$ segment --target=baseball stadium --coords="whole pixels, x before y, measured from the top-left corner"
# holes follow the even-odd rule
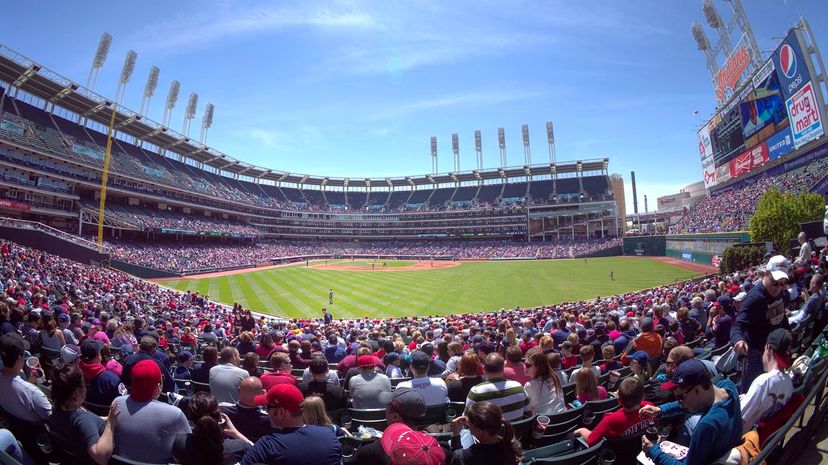
[[[501,67],[528,65],[526,37],[556,48],[556,38],[494,28],[482,36],[474,29],[402,31],[383,7],[256,6],[239,12],[220,2],[202,16],[164,22],[131,5],[134,18],[104,29],[77,11],[41,11],[52,30],[37,37],[21,26],[33,16],[14,7],[0,43],[0,464],[372,464],[415,465],[496,464],[659,465],[828,463],[828,139],[824,137],[826,73],[818,42],[828,30],[820,5],[801,5],[815,23],[792,6],[745,5],[739,0],[705,0],[699,5],[637,5],[670,26],[627,29],[624,10],[585,24],[581,5],[525,6],[557,27],[643,36],[666,70],[645,96],[627,81],[630,98],[599,98],[601,112],[624,113],[614,121],[557,110],[544,91],[510,91],[507,77],[493,78],[502,95],[491,98],[472,93],[408,103],[363,117],[348,92],[385,104],[390,92],[408,98],[436,82],[441,90],[455,87],[453,59],[488,46]],[[449,155],[434,134],[513,118],[544,119],[540,145],[525,123],[511,140],[504,121],[489,145],[480,129],[461,160],[461,136],[472,140],[472,129],[451,133]],[[166,63],[179,56],[181,78],[210,90],[204,106],[192,91],[184,106],[183,130],[172,127],[183,86],[138,56]],[[249,113],[290,124],[323,109],[343,120],[328,136],[302,122],[293,131],[253,128]],[[251,36],[289,75],[271,75],[286,103],[263,111],[272,64],[238,64],[253,48]],[[90,35],[67,31],[66,17],[92,29],[99,40],[89,68],[75,45]],[[371,47],[396,49],[379,67],[338,74],[344,56],[354,64],[376,52]],[[543,81],[549,93],[587,94],[598,65],[592,64],[580,83]],[[680,59],[710,74],[693,75],[658,50],[658,40],[693,49]],[[640,118],[654,101],[671,108],[711,108],[688,119],[650,108],[648,128]],[[618,154],[596,149],[595,132],[617,138]],[[322,104],[313,94],[332,82],[344,90]],[[149,106],[160,84],[170,85],[162,109]],[[345,46],[345,41],[378,36],[369,49]],[[193,71],[206,55],[215,76]],[[320,50],[331,46],[342,54],[328,64]],[[433,6],[415,12],[428,22],[439,16]],[[191,124],[201,113],[200,136],[190,135]],[[277,42],[297,46],[298,56],[277,48]],[[139,101],[135,80],[148,73]],[[396,160],[401,152],[430,165]],[[321,63],[339,70],[319,77]],[[661,147],[632,148],[632,139]],[[213,83],[242,82],[237,91]],[[305,54],[320,59],[305,71]],[[684,154],[694,156],[688,179]]]

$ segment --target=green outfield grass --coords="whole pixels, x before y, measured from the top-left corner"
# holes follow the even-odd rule
[[[327,260],[326,263],[330,265],[361,267],[371,267],[373,263],[376,268],[382,268],[383,263],[385,263],[387,268],[401,268],[411,266],[418,262],[403,260],[360,260],[338,259],[336,260]]]
[[[227,304],[237,302],[255,311],[286,317],[318,317],[321,307],[327,307],[336,318],[436,315],[497,310],[501,308],[536,306],[617,294],[651,287],[693,277],[694,273],[678,267],[643,257],[619,257],[582,260],[515,261],[464,262],[455,268],[384,272],[324,270],[298,265],[213,278],[190,280],[169,280],[161,284],[183,290],[195,290]],[[328,305],[328,291],[332,287],[335,293],[334,305]],[[615,282],[609,279],[610,268],[615,271]],[[389,266],[405,263],[388,260]]]

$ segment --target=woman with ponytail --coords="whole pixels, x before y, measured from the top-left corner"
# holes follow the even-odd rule
[[[253,443],[240,433],[225,414],[220,412],[218,402],[211,394],[204,392],[197,392],[190,400],[184,410],[189,420],[193,425],[192,433],[178,435],[175,440],[173,448],[173,454],[177,463],[184,465],[228,465],[238,463]]]
[[[452,421],[452,432],[451,445],[454,452],[448,465],[516,465],[521,455],[520,445],[514,437],[514,431],[511,424],[502,417],[502,412],[498,406],[490,402],[482,401],[473,404],[467,407],[466,414]],[[475,439],[475,443],[467,449],[462,449],[460,443],[460,431],[464,426],[468,427],[470,433]]]

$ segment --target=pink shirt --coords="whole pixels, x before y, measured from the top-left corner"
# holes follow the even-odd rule
[[[514,363],[507,361],[505,364],[504,373],[504,377],[507,379],[516,381],[523,385],[531,379],[525,372],[525,366],[522,362]]]

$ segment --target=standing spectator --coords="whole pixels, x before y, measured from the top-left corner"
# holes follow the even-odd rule
[[[676,459],[662,451],[659,444],[652,444],[646,436],[642,436],[642,449],[655,465],[697,465],[713,463],[740,443],[742,433],[741,414],[737,389],[733,383],[726,379],[713,385],[707,368],[699,360],[688,360],[677,368],[671,380],[662,386],[673,390],[678,401],[664,404],[659,407],[645,404],[638,414],[645,418],[653,418],[659,416],[665,419],[688,412],[702,414],[701,418],[693,431],[687,456],[680,460]]]
[[[256,396],[266,393],[262,388],[262,383],[260,379],[256,377],[251,376],[244,379],[239,387],[239,401],[232,405],[225,405],[221,407],[222,413],[226,414],[238,430],[246,437],[254,442],[261,437],[273,432],[270,422],[266,413],[260,410],[254,400]]]
[[[602,386],[598,386],[598,378],[592,370],[581,368],[574,372],[577,400],[583,403],[595,400],[605,400],[608,396],[606,389]]]
[[[181,409],[155,400],[161,392],[162,384],[162,373],[155,360],[140,360],[132,369],[132,383],[128,395],[119,397],[114,402],[120,412],[115,433],[115,451],[118,455],[137,461],[151,463],[168,463],[173,459],[172,450],[176,435],[180,433],[190,433],[191,429],[186,417]]]
[[[765,275],[759,284],[755,285],[743,300],[731,331],[730,339],[736,353],[747,355],[747,362],[740,383],[740,392],[746,392],[753,380],[762,373],[762,356],[768,335],[776,328],[791,329],[784,309],[788,306],[788,293],[783,291],[785,285],[788,281],[788,261],[781,254],[770,258],[765,268]]]
[[[287,384],[279,384],[271,388],[268,392],[255,398],[256,404],[266,406],[271,425],[279,431],[263,437],[246,453],[240,462],[241,465],[251,465],[259,463],[271,464],[280,463],[295,465],[340,465],[342,460],[340,445],[331,428],[314,425],[305,425],[302,405],[304,398],[297,387]]]
[[[20,375],[23,369],[24,361],[24,348],[23,339],[16,333],[8,333],[0,337],[0,357],[3,363],[2,373],[0,373],[0,399],[3,399],[2,407],[5,412],[19,419],[30,422],[43,422],[52,414],[52,407],[44,393],[33,384],[22,379]]]
[[[431,361],[430,357],[426,353],[419,351],[414,351],[411,356],[411,363],[410,368],[414,377],[410,380],[399,383],[398,388],[411,388],[420,393],[423,397],[427,407],[444,404],[448,402],[448,393],[446,384],[440,377],[430,377],[428,374]]]
[[[743,428],[744,432],[750,431],[755,424],[770,417],[783,408],[792,397],[794,390],[792,380],[784,371],[791,364],[790,357],[793,340],[790,331],[779,328],[769,333],[762,360],[765,373],[758,376],[750,386],[747,392],[740,400]]]
[[[82,408],[86,393],[84,377],[79,368],[73,364],[56,365],[53,374],[52,394],[54,403],[54,410],[49,419],[50,427],[56,432],[73,443],[81,445],[93,461],[100,465],[106,465],[112,455],[114,446],[113,434],[119,414],[117,407],[112,406],[106,420]]]
[[[466,410],[473,404],[480,401],[490,401],[502,409],[504,418],[509,421],[515,421],[530,413],[529,399],[521,385],[515,381],[505,379],[503,375],[504,365],[504,359],[498,353],[492,353],[487,356],[484,366],[485,381],[471,388],[466,403]]]
[[[364,355],[359,357],[358,362],[359,371],[357,375],[352,377],[348,383],[348,390],[353,402],[353,408],[365,409],[372,408],[381,408],[385,406],[379,399],[381,393],[391,391],[391,383],[389,378],[385,375],[381,373],[377,373],[374,357],[370,355]]]
[[[556,374],[551,371],[547,358],[541,350],[534,349],[527,352],[526,373],[532,378],[524,385],[524,390],[529,400],[529,410],[534,415],[542,414],[548,415],[557,413],[565,409],[564,396],[560,382]]]
[[[471,405],[466,411],[465,415],[454,419],[451,424],[452,430],[451,445],[453,452],[449,465],[516,465],[521,452],[520,445],[515,437],[514,431],[510,422],[503,419],[501,409],[496,405],[490,402],[483,401]],[[460,432],[463,426],[467,426],[475,439],[475,443],[468,448],[461,448]],[[443,462],[434,461],[435,465]],[[537,352],[542,356],[543,352]]]
[[[810,267],[811,265],[812,250],[807,238],[806,232],[800,232],[798,235],[798,241],[800,245],[799,250],[799,254],[795,264],[802,267]]]
[[[210,391],[220,403],[234,403],[238,402],[238,389],[240,384],[243,379],[249,376],[249,373],[243,369],[238,367],[240,360],[238,352],[234,347],[225,347],[220,351],[219,364],[210,369],[209,377]]]
[[[465,402],[468,395],[472,387],[483,382],[483,378],[480,374],[480,361],[477,355],[473,353],[466,353],[462,356],[458,367],[458,371],[451,377],[447,383],[447,390],[450,401],[455,402]]]

